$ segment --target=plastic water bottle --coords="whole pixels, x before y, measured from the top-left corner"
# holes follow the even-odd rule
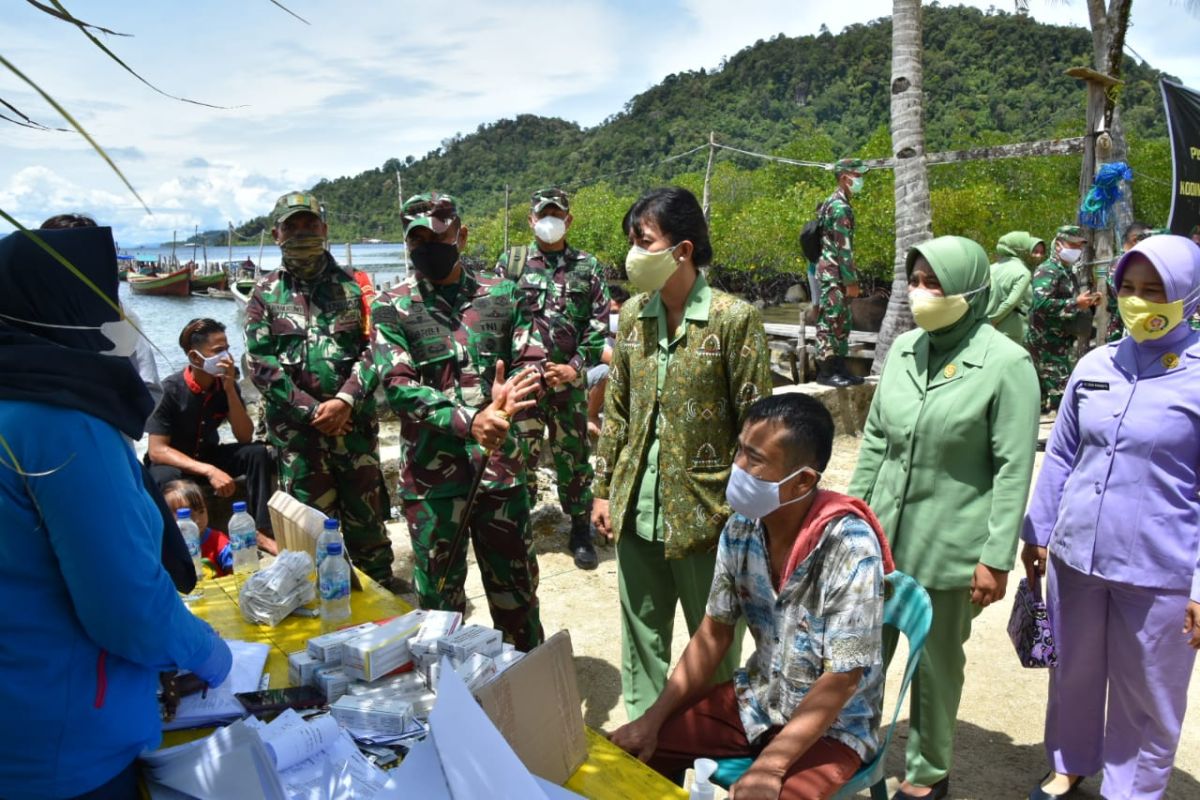
[[[349,618],[351,614],[350,597],[350,567],[343,555],[343,547],[341,541],[334,541],[327,544],[326,556],[322,561],[318,571],[319,578],[320,612],[323,626],[331,627],[341,621]]]
[[[710,780],[712,775],[716,770],[717,764],[713,759],[699,758],[694,761],[694,777],[689,796],[689,800],[712,800],[715,795],[714,787]]]
[[[342,545],[344,551],[344,541],[340,532],[340,526],[338,520],[328,518],[324,520],[323,529],[317,540],[315,550],[315,565],[319,573],[320,566],[327,554],[327,548],[329,544],[335,541]]]
[[[194,600],[203,596],[203,588],[202,584],[203,574],[200,533],[198,528],[191,518],[191,510],[187,508],[181,508],[176,510],[176,520],[192,560],[196,575],[197,582],[193,592],[185,597],[186,600]]]
[[[233,572],[238,575],[249,575],[259,570],[259,557],[257,547],[257,529],[254,519],[246,511],[246,502],[234,502],[232,507],[234,512],[228,523],[228,534],[233,555]]]

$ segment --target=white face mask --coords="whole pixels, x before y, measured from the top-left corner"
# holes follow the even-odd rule
[[[611,333],[615,334],[618,329],[619,314],[611,313],[609,319],[609,329]]]
[[[859,194],[862,190],[864,185],[864,178],[861,176],[857,176],[851,179],[850,188],[851,193],[855,195]]]
[[[110,341],[112,346],[106,350],[100,352],[104,355],[123,357],[129,357],[134,353],[140,335],[128,319],[124,319],[106,322],[98,326],[56,324],[33,321],[1,314],[2,318],[25,325],[46,328],[68,330],[97,330]]]
[[[750,519],[762,519],[782,507],[804,500],[816,490],[816,485],[803,495],[786,502],[781,502],[779,498],[779,487],[804,471],[812,471],[819,481],[821,473],[808,466],[801,467],[779,481],[771,482],[753,476],[736,464],[732,465],[731,474],[726,492],[726,500],[734,511]]]
[[[553,216],[548,216],[537,220],[533,227],[533,231],[536,238],[545,244],[552,245],[557,243],[564,238],[566,231],[566,224],[564,220]]]
[[[1063,247],[1059,252],[1059,257],[1063,264],[1068,265],[1074,265],[1079,259],[1082,252],[1080,249]]]
[[[211,356],[205,357],[197,351],[191,351],[197,356],[203,359],[203,363],[200,368],[205,372],[216,377],[223,377],[225,373],[221,366],[224,361],[233,358],[228,350],[216,353]]]

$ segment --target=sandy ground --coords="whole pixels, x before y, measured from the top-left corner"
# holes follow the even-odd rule
[[[967,649],[967,679],[960,709],[951,797],[973,800],[996,800],[1026,797],[1031,786],[1047,771],[1042,741],[1047,671],[1021,668],[1005,632],[1011,601],[1007,598],[978,616]],[[542,476],[542,500],[533,516],[534,534],[541,572],[540,595],[543,625],[548,633],[567,628],[572,636],[585,721],[594,728],[610,732],[627,721],[620,688],[620,640],[616,568],[613,548],[599,548],[600,566],[591,573],[577,570],[565,548],[568,523],[555,504],[545,502],[547,474]],[[1171,800],[1200,800],[1200,725],[1195,712],[1185,725],[1167,798]],[[824,479],[826,488],[844,491],[854,467],[859,440],[840,436]],[[472,565],[468,579],[469,621],[491,625],[477,571]],[[888,754],[888,775],[897,776],[902,772],[908,713],[905,707]],[[411,574],[411,552],[405,524],[393,523],[389,528],[397,556],[397,572]],[[890,720],[903,661],[898,656],[889,674],[884,722]],[[677,658],[687,641],[687,630],[681,614],[676,615],[673,650]],[[1098,777],[1086,780],[1075,797],[1100,798]],[[1189,697],[1193,706],[1200,705],[1200,681],[1193,682]],[[751,653],[753,644],[747,635],[743,655]],[[889,791],[897,781],[889,778]]]

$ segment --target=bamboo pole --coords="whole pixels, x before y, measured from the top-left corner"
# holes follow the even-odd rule
[[[709,146],[709,152],[704,181],[703,187],[702,204],[702,210],[706,222],[710,219],[711,199],[710,191],[712,171],[716,149],[715,144],[715,132],[710,131]]]

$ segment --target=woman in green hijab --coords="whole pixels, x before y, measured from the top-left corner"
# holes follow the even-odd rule
[[[1026,332],[1026,321],[1032,297],[1030,286],[1032,273],[1029,263],[1034,245],[1038,241],[1026,231],[1013,231],[1000,238],[995,249],[1001,258],[990,267],[991,285],[987,313],[990,322],[999,331],[1016,343],[1023,346]]]
[[[906,757],[906,779],[893,799],[947,796],[956,716],[964,679],[964,646],[978,611],[1004,596],[1028,495],[1037,438],[1039,394],[1036,374],[1027,351],[988,324],[989,268],[985,250],[969,239],[947,235],[917,246],[908,253],[909,299],[918,329],[901,335],[892,346],[870,409],[850,493],[866,500],[879,518],[893,548],[897,568],[911,575],[928,590],[933,606],[933,623],[910,690],[911,724]],[[890,660],[897,638],[885,630],[885,653]]]

